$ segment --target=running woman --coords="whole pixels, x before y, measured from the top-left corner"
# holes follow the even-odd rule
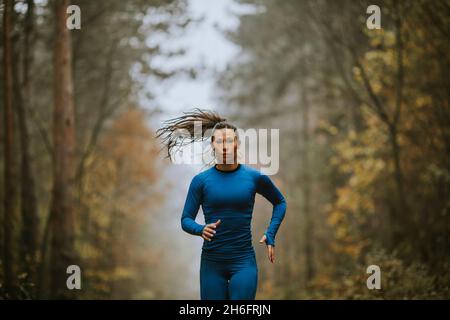
[[[190,112],[185,112],[183,116],[166,121],[166,125],[158,130],[157,134],[167,145],[169,158],[174,147],[187,144],[185,140],[180,140],[177,135],[177,130],[184,130],[190,133],[189,142],[203,140],[206,132],[210,132],[215,165],[193,177],[189,187],[181,217],[181,229],[192,235],[201,236],[204,240],[202,248],[200,268],[200,299],[205,300],[255,300],[258,280],[258,270],[255,253],[252,243],[251,222],[256,192],[268,200],[273,206],[271,221],[259,242],[266,245],[268,259],[273,264],[275,260],[275,238],[286,211],[286,199],[268,176],[253,168],[237,161],[237,150],[239,143],[237,128],[215,112],[198,109]],[[201,205],[206,224],[202,225],[195,221]],[[201,123],[202,137],[194,137],[194,125]]]

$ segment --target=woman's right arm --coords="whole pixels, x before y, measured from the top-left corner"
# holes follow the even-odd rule
[[[198,213],[199,208],[202,201],[202,187],[201,180],[198,176],[194,176],[190,184],[183,211],[181,219],[181,225],[183,230],[189,234],[201,236],[205,225],[198,224],[195,220]]]

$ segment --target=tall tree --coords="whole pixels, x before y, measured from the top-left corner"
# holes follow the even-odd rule
[[[10,296],[14,298],[17,287],[16,258],[14,247],[15,214],[17,205],[17,201],[16,197],[17,193],[15,178],[16,160],[14,156],[14,126],[13,103],[13,83],[12,60],[12,41],[11,39],[12,27],[13,0],[5,0],[4,4],[3,27],[3,34],[4,54],[3,65],[4,71],[3,75],[4,79],[4,152],[5,156],[4,167],[4,184],[5,182],[4,207],[5,213],[3,226],[4,228],[4,267],[5,289]]]
[[[307,281],[313,280],[315,272],[314,263],[314,221],[312,216],[311,199],[311,178],[310,153],[311,137],[310,130],[311,132],[310,123],[310,103],[308,100],[306,82],[302,78],[300,92],[301,90],[301,104],[300,108],[301,112],[301,140],[302,148],[301,152],[302,164],[303,162],[301,173],[302,179],[301,179],[303,198],[303,205],[302,209],[303,211],[305,224],[304,228],[305,232],[304,243],[305,247],[306,277]]]
[[[31,34],[33,28],[34,10],[34,0],[27,0],[27,9],[24,24],[23,51],[20,47],[21,43],[18,37],[16,37],[13,64],[14,90],[15,92],[20,138],[21,158],[21,193],[20,198],[22,221],[22,260],[27,277],[32,283],[36,283],[36,277],[35,277],[38,248],[39,219],[35,186],[35,180],[32,170],[30,154],[30,132],[27,121],[28,115],[27,111],[30,107],[31,101],[31,94],[30,71],[32,59]],[[20,61],[22,61],[22,68],[19,68]],[[22,70],[22,78],[19,73]]]
[[[59,0],[54,2],[55,27],[54,50],[54,97],[53,130],[54,156],[53,161],[53,182],[52,199],[50,211],[51,255],[50,254],[51,282],[50,290],[52,298],[65,298],[70,296],[66,284],[66,270],[69,265],[80,263],[76,261],[76,252],[74,246],[75,234],[74,221],[74,195],[75,185],[74,181],[75,173],[75,131],[74,114],[75,110],[73,92],[71,41],[70,33],[66,25],[66,9],[69,4],[69,0]]]

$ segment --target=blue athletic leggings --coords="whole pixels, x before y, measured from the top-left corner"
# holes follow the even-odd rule
[[[201,300],[255,300],[258,278],[258,271],[255,254],[250,256],[230,261],[217,261],[209,260],[202,255],[200,269],[200,290]]]

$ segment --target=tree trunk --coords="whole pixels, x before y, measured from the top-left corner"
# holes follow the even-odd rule
[[[67,276],[66,271],[68,266],[74,264],[79,265],[74,245],[75,231],[74,225],[75,219],[74,215],[75,165],[75,137],[73,83],[72,72],[71,42],[70,33],[66,26],[66,9],[69,4],[68,0],[53,1],[56,26],[54,53],[54,97],[53,130],[54,148],[53,181],[52,199],[50,213],[50,222],[51,246],[50,259],[51,279],[50,290],[52,298],[73,298],[73,292],[66,287]]]
[[[4,60],[4,74],[4,104],[5,108],[4,113],[4,152],[5,156],[4,165],[4,186],[5,190],[4,197],[4,206],[5,212],[3,225],[4,229],[4,253],[3,262],[5,291],[9,298],[15,298],[17,295],[18,282],[17,278],[16,265],[15,243],[14,239],[15,235],[15,215],[17,208],[16,171],[16,160],[14,156],[14,123],[13,100],[13,85],[12,62],[12,43],[11,38],[12,26],[13,0],[5,0],[4,5],[3,26]]]
[[[310,112],[308,99],[306,94],[307,90],[305,82],[302,78],[301,83],[301,105],[300,107],[301,111],[302,127],[301,136],[302,150],[301,154],[302,158],[302,176],[303,204],[303,212],[305,220],[305,248],[306,276],[307,283],[312,280],[315,272],[314,267],[314,244],[313,246],[314,225],[311,213],[311,206],[310,202],[311,194],[311,187],[310,164],[309,158],[310,146],[310,136],[309,129],[310,131],[309,114]]]
[[[20,132],[21,160],[21,200],[22,226],[22,260],[24,264],[24,270],[27,274],[27,280],[35,284],[36,282],[36,266],[38,249],[38,243],[39,219],[35,189],[35,181],[32,172],[30,157],[29,130],[27,123],[27,109],[31,100],[30,97],[30,84],[29,69],[31,60],[30,49],[30,34],[32,29],[33,9],[33,0],[27,0],[28,10],[26,16],[25,27],[23,71],[22,84],[19,75],[19,63],[18,58],[14,59],[13,63],[15,95],[17,101],[18,121]],[[19,57],[20,50],[16,48],[14,57]]]
[[[401,165],[401,148],[399,144],[399,126],[402,110],[403,100],[404,78],[403,53],[402,22],[402,9],[399,2],[394,2],[395,18],[394,17],[395,27],[396,49],[396,62],[397,66],[396,85],[395,108],[392,124],[388,123],[389,135],[392,151],[392,156],[394,163],[394,174],[397,196],[397,204],[394,218],[393,235],[393,241],[395,246],[401,238],[401,230],[406,230],[405,226],[409,224],[408,230],[415,225],[411,222],[411,218],[406,219],[402,219],[402,217],[408,216],[409,218],[411,213],[408,208],[404,187],[404,177]]]
[[[397,195],[397,203],[396,208],[393,213],[392,220],[392,241],[391,245],[396,246],[401,239],[401,231],[405,226],[405,219],[402,220],[401,217],[407,215],[408,211],[405,196],[403,180],[403,173],[400,161],[401,154],[401,149],[398,142],[398,134],[396,126],[389,126],[389,139],[391,146],[392,152],[392,156],[394,163],[394,177]]]

